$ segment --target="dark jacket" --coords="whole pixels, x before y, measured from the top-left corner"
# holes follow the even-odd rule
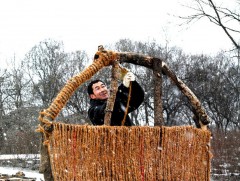
[[[122,83],[118,88],[118,92],[117,92],[113,111],[111,119],[111,125],[114,126],[121,126],[122,121],[124,117],[125,112],[128,98],[129,90],[129,88],[125,87]],[[88,115],[93,125],[103,125],[104,123],[105,110],[107,102],[107,100],[101,100],[91,99],[90,102],[90,107],[88,111]],[[135,110],[140,106],[144,99],[144,92],[140,85],[135,81],[133,81],[132,84],[132,88],[128,112],[129,113]],[[125,126],[132,126],[133,124],[129,116],[127,115],[125,122]]]

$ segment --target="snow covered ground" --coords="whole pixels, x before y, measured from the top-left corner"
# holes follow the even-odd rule
[[[38,158],[39,160],[40,156],[39,154],[3,154],[5,155],[0,155],[0,160],[16,159],[36,159]]]
[[[0,167],[0,174],[5,174],[10,175],[15,174],[19,171],[23,172],[25,175],[25,177],[35,178],[36,180],[37,181],[43,181],[44,179],[43,174],[38,173],[38,171],[27,170],[22,168],[12,167]]]
[[[5,174],[10,175],[15,174],[20,171],[24,173],[26,177],[35,178],[36,180],[37,181],[44,181],[44,176],[38,172],[38,170],[25,169],[20,167],[12,167],[12,165],[10,166],[0,166],[0,174]],[[39,160],[40,156],[39,154],[18,154],[14,155],[0,155],[0,161],[6,160],[10,161],[16,159],[35,160]],[[224,174],[214,174],[212,173],[211,177],[211,181],[227,180],[230,181],[240,181],[240,173],[236,172],[237,173],[227,173],[227,172]]]
[[[37,181],[44,181],[44,177],[43,174],[38,173],[38,171],[29,170],[21,168],[11,167],[0,167],[0,174],[6,174],[10,175],[15,174],[19,171],[24,172],[24,173],[26,177],[35,178],[36,180]],[[227,180],[230,181],[236,181],[240,180],[240,174],[238,173],[239,174],[225,175],[215,175],[211,177],[211,181]]]
[[[0,174],[5,174],[10,175],[15,174],[19,171],[23,172],[25,175],[25,177],[35,178],[36,180],[37,181],[43,181],[44,179],[43,174],[38,173],[38,170],[24,169],[25,168],[16,167],[4,166],[0,166]],[[0,159],[1,161],[5,160],[8,161],[16,159],[31,160],[37,160],[41,157],[40,156],[39,154],[7,154],[3,155],[0,155]]]

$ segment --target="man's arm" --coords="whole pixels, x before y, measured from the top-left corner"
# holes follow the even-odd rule
[[[140,106],[144,99],[144,92],[142,88],[136,81],[132,81],[131,86],[132,86],[131,89],[130,101],[129,105],[128,112],[131,112],[135,110]],[[120,101],[125,107],[127,104],[127,102],[129,94],[129,88],[124,86],[122,83],[119,87],[118,93],[119,99],[120,97]]]
[[[130,98],[128,112],[131,112],[135,110],[140,106],[144,99],[144,92],[142,88],[135,80],[135,76],[132,72],[128,72],[123,78],[123,82],[119,87],[117,97],[119,97],[119,101],[121,105],[120,107],[123,109],[125,109],[127,104],[128,98]],[[130,85],[131,87],[131,92],[129,96]]]

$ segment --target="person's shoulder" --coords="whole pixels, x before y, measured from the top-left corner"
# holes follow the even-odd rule
[[[103,104],[107,101],[106,100],[92,99],[90,101],[90,105],[91,107]]]

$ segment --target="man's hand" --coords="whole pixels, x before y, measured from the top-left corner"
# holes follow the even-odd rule
[[[132,72],[128,72],[123,78],[123,84],[125,87],[129,87],[131,81],[135,81],[135,76]]]

